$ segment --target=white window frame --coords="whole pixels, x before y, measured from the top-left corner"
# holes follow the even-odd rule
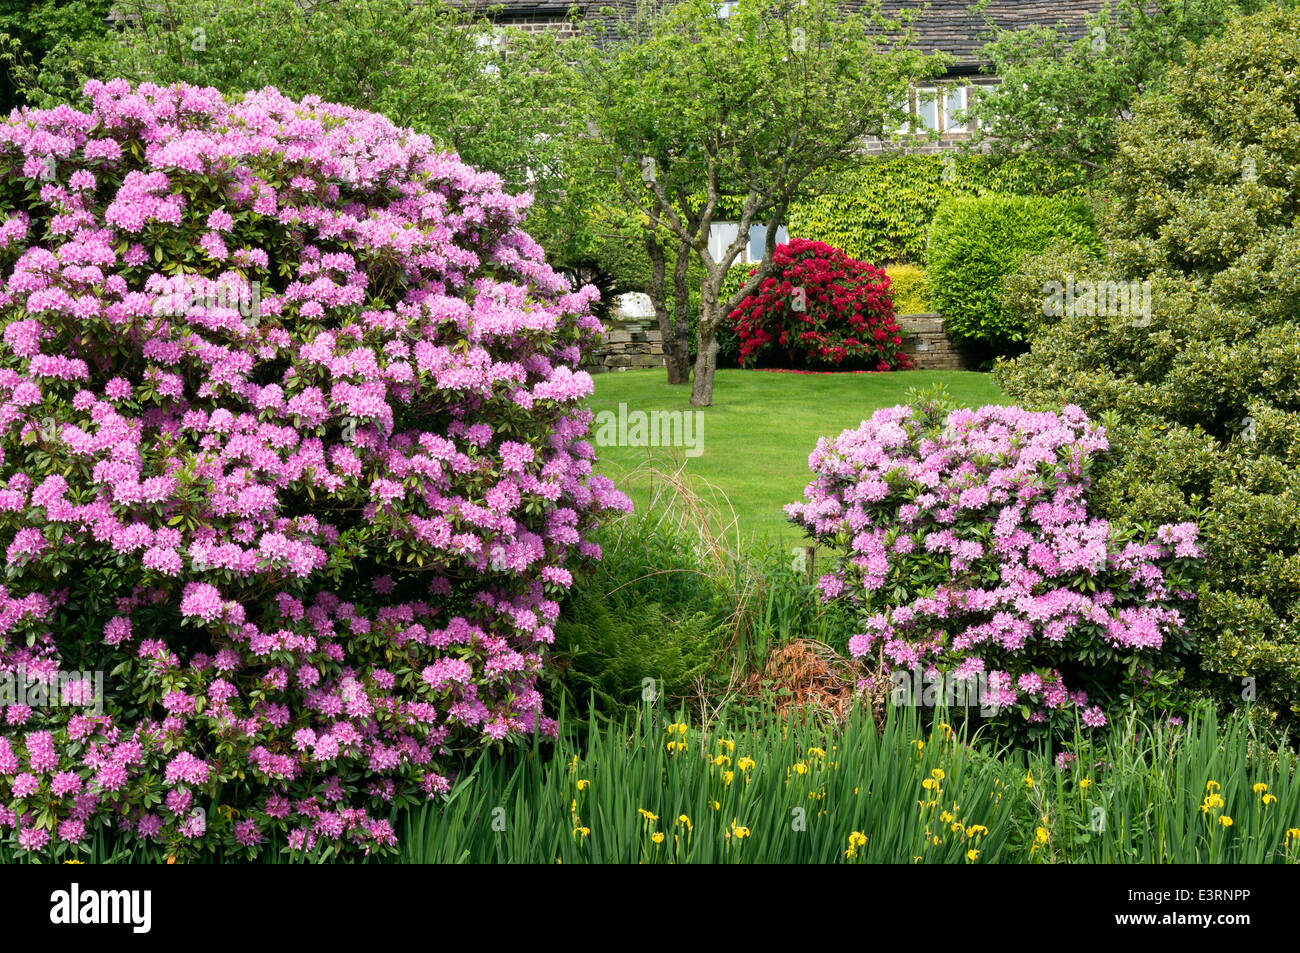
[[[492,57],[502,52],[505,47],[505,33],[499,28],[495,28],[489,31],[478,32],[475,36],[475,44],[478,52],[488,57]],[[500,74],[500,68],[498,64],[489,60],[480,67],[481,71],[487,75]]]
[[[967,108],[967,85],[956,85],[946,91],[943,101],[943,132],[948,133],[966,133],[970,132],[969,123],[958,123],[954,122],[949,110],[949,102],[954,93],[958,101],[956,112],[964,113]]]
[[[901,106],[905,117],[900,125],[895,131],[895,135],[905,135],[911,133],[911,117],[914,115],[912,107],[912,95],[910,90],[905,94]]]
[[[739,234],[739,221],[720,221],[711,224],[708,249],[710,255],[715,262],[719,262],[726,250]],[[761,261],[762,256],[761,251],[758,257],[752,256],[752,232],[733,264],[734,265],[753,265]],[[779,245],[790,241],[786,225],[779,225],[775,241]],[[766,223],[754,222],[750,229],[762,229],[765,237]]]
[[[982,92],[996,84],[984,83],[972,83],[966,86],[965,102],[967,110],[972,108],[973,100],[984,93]],[[967,121],[968,130],[973,132],[982,128],[982,124],[977,116]]]
[[[907,107],[908,119],[896,131],[896,135],[929,135],[932,131],[940,135],[951,134],[968,134],[979,128],[978,120],[968,120],[960,124],[952,120],[949,109],[949,99],[955,95],[958,101],[955,112],[966,112],[970,107],[970,84],[942,83],[934,86],[915,87],[909,91]],[[921,111],[928,97],[935,107],[935,126],[933,130],[925,121]]]
[[[722,221],[711,223],[708,249],[710,255],[714,262],[719,262],[726,250],[739,234],[739,222],[733,221]]]
[[[920,127],[917,134],[926,135],[932,132],[943,133],[943,107],[944,97],[940,95],[942,89],[937,86],[916,88],[912,99],[914,108],[913,113],[916,121],[916,125]],[[933,104],[935,111],[935,125],[933,129],[927,125],[922,115],[922,106]]]

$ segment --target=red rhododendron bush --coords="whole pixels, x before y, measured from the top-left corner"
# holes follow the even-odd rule
[[[795,239],[774,249],[771,272],[729,317],[740,339],[741,365],[799,369],[831,368],[882,371],[912,368],[913,361],[902,349],[901,332],[896,320],[886,271],[855,259],[823,242]]]
[[[90,82],[82,104],[16,114],[0,126],[0,547],[6,564],[0,595],[0,829],[11,843],[43,859],[68,855],[103,826],[177,851],[281,843],[300,851],[388,849],[397,808],[448,790],[448,753],[548,728],[536,683],[573,563],[600,556],[586,537],[600,515],[630,506],[594,468],[579,350],[599,333],[591,286],[574,291],[519,226],[529,198],[503,194],[498,177],[477,172],[378,115],[263,89],[231,105],[215,89],[140,86]]]

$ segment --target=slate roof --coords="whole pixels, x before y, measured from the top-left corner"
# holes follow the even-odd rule
[[[924,0],[882,0],[882,14],[893,19],[903,10],[919,13],[912,24],[917,36],[917,47],[926,52],[940,51],[951,55],[957,60],[952,72],[972,72],[982,65],[979,55],[985,29],[983,18],[970,12],[971,0],[929,0],[927,10]],[[1096,13],[1102,4],[1101,0],[989,0],[988,17],[999,26],[1008,29],[1023,29],[1037,26],[1060,27],[1069,35],[1077,38],[1086,34],[1085,16]],[[563,17],[574,6],[579,7],[587,18],[598,17],[602,7],[631,10],[636,0],[495,0],[503,8],[498,16],[503,21],[532,17]],[[859,10],[867,5],[860,0],[845,0],[848,7]]]
[[[940,51],[954,56],[962,64],[980,63],[979,50],[986,38],[982,36],[986,31],[984,20],[969,11],[970,0],[930,0],[929,9],[920,14],[912,25],[918,36],[918,46],[927,51]],[[989,19],[1004,29],[1025,29],[1041,26],[1062,28],[1065,33],[1075,39],[1087,33],[1085,18],[1097,12],[1102,3],[1076,0],[990,0],[987,12]],[[925,5],[914,0],[883,0],[882,13],[888,17],[896,17],[900,10],[920,10]]]

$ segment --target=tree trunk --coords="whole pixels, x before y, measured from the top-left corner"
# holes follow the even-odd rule
[[[713,275],[707,273],[702,283],[700,312],[697,329],[697,352],[690,404],[699,407],[712,406],[714,380],[719,346],[715,336],[720,322],[718,312],[718,289]],[[719,277],[716,283],[722,284]]]
[[[690,383],[689,343],[690,339],[690,298],[688,276],[689,265],[694,251],[688,242],[679,240],[673,278],[674,286],[674,322],[672,339],[665,335],[663,341],[665,354],[671,354],[681,376],[675,381],[670,370],[670,383]]]
[[[681,288],[685,283],[684,255],[679,251],[674,271],[674,289],[675,307],[670,314],[666,300],[666,263],[663,249],[652,230],[646,230],[644,241],[652,266],[652,283],[650,294],[660,334],[669,385],[680,385],[688,383],[690,379],[688,336],[689,330],[685,317],[686,311],[680,304]]]
[[[660,334],[664,342],[663,347],[664,357],[668,375],[668,383],[674,385],[683,385],[688,383],[690,379],[689,350],[688,343],[684,336],[667,336],[665,332]]]
[[[701,322],[697,339],[697,350],[690,402],[695,407],[708,407],[712,405],[713,386],[717,360],[718,344],[714,332]]]

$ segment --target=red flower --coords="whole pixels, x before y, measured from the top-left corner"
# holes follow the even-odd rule
[[[820,364],[838,366],[848,363],[876,371],[911,366],[911,361],[902,351],[894,318],[889,278],[884,271],[868,263],[857,261],[825,243],[798,239],[777,247],[773,255],[774,273],[761,284],[762,294],[749,297],[729,316],[740,338],[741,363],[752,367],[756,362],[777,363],[801,370]]]

